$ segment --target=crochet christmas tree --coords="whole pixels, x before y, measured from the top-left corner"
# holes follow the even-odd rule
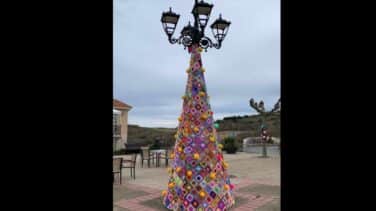
[[[189,48],[191,54],[190,67],[187,69],[188,77],[185,94],[183,97],[183,109],[182,113],[178,119],[179,123],[177,134],[175,135],[176,141],[173,153],[169,156],[173,161],[168,169],[169,177],[168,188],[162,192],[163,198],[163,203],[169,210],[208,211],[226,210],[234,204],[233,190],[234,186],[231,184],[227,170],[228,164],[224,161],[221,149],[223,146],[217,142],[217,137],[213,119],[213,113],[211,110],[205,82],[204,74],[205,70],[202,66],[201,55],[202,49],[196,45]]]

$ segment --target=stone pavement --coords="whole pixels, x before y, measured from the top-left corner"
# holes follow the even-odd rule
[[[236,203],[234,207],[229,210],[237,211],[245,210],[252,211],[280,211],[280,160],[279,156],[267,158],[259,158],[260,155],[244,153],[231,154],[224,154],[225,161],[229,163],[229,172],[232,182],[235,186],[234,194]],[[164,210],[168,210],[162,206],[161,191],[167,188],[168,176],[167,169],[162,161],[162,166],[157,168],[152,164],[150,168],[137,166],[136,171],[136,180],[131,179],[129,169],[123,169],[123,176],[122,180],[123,184],[118,184],[118,180],[115,181],[113,188],[113,200],[114,202],[113,211],[130,211],[135,210],[139,211]],[[141,163],[137,159],[137,164]]]

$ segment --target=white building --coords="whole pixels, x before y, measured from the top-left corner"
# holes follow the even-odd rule
[[[124,144],[127,143],[128,122],[128,113],[132,108],[132,106],[118,100],[114,99],[113,102],[113,151],[121,149],[125,147]]]

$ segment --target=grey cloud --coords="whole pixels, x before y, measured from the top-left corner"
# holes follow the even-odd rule
[[[187,77],[185,71],[189,64],[189,54],[183,50],[182,46],[170,45],[160,23],[160,14],[171,6],[173,10],[181,15],[175,35],[192,19],[190,12],[194,1],[166,0],[115,0],[114,5],[114,97],[124,101],[134,107],[129,114],[129,121],[146,126],[176,126],[176,118],[181,112],[182,102],[180,98],[184,93]],[[220,50],[210,49],[202,54],[203,64],[207,71],[205,75],[209,94],[211,98],[210,102],[216,118],[221,118],[227,115],[238,115],[251,114],[252,110],[248,107],[248,100],[252,97],[258,100],[263,99],[268,107],[272,107],[280,95],[280,0],[263,0],[253,1],[245,0],[223,1],[206,1],[215,5],[209,23],[212,23],[221,12],[223,17],[232,22],[229,32]],[[208,27],[205,34],[212,38],[212,34]]]

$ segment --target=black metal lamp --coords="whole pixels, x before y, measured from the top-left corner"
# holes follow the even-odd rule
[[[198,19],[198,23],[201,28],[201,31],[205,31],[204,30],[208,22],[213,5],[207,3],[202,0],[199,2],[195,3],[194,7],[192,10],[192,14]]]
[[[177,14],[173,12],[172,11],[170,6],[170,10],[167,12],[163,12],[162,14],[161,21],[165,32],[169,38],[170,39],[174,32],[178,21],[180,16],[180,15]]]
[[[218,42],[221,43],[224,39],[228,31],[229,27],[229,25],[232,23],[224,19],[222,19],[221,14],[220,14],[218,19],[210,26],[212,30],[213,34],[213,35]]]
[[[191,24],[190,21],[187,26],[183,27],[182,32],[181,30],[181,35],[184,36],[188,36],[193,37],[193,34],[194,28]]]
[[[196,33],[194,33],[196,29],[190,24],[190,21],[187,26],[183,27],[182,31],[181,32],[181,41],[185,47],[190,46],[192,44],[195,34]]]
[[[192,11],[194,18],[194,23],[193,27],[190,23],[182,29],[181,34],[178,38],[173,38],[172,36],[174,32],[180,15],[173,13],[171,9],[167,12],[163,12],[161,20],[164,30],[168,37],[169,42],[172,44],[178,43],[184,45],[184,49],[193,45],[198,45],[206,51],[208,47],[214,47],[218,49],[221,47],[221,44],[225,37],[229,28],[230,22],[225,20],[220,17],[211,25],[212,30],[215,38],[218,42],[214,43],[209,37],[205,36],[205,28],[207,25],[211,12],[213,5],[207,3],[202,0],[200,1],[196,0]]]

